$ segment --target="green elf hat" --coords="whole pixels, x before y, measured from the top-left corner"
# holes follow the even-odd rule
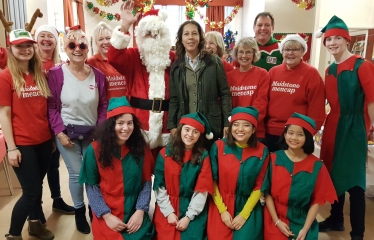
[[[231,123],[237,120],[246,120],[250,122],[255,127],[257,127],[258,115],[259,114],[258,110],[254,107],[237,107],[233,109],[231,115],[228,119],[230,123]]]
[[[311,118],[302,114],[296,112],[291,115],[291,116],[288,120],[285,125],[297,125],[302,127],[312,134],[314,136],[316,132],[316,125],[315,121]]]
[[[120,114],[129,113],[134,114],[133,108],[130,105],[126,97],[124,95],[123,97],[113,98],[110,99],[107,111],[107,119],[109,119],[109,118]]]
[[[325,27],[321,29],[321,31],[320,32],[316,32],[315,35],[316,38],[321,38],[324,32],[323,44],[325,45],[325,40],[327,37],[334,36],[341,36],[345,38],[350,42],[351,40],[351,36],[349,35],[349,31],[347,26],[343,20],[338,17],[334,15],[329,21]]]
[[[205,117],[204,115],[199,112],[197,112],[188,114],[182,116],[179,122],[179,124],[186,124],[191,126],[195,128],[201,133],[205,133],[206,138],[210,140],[211,139],[213,139],[213,133],[212,133],[210,125],[208,121]]]

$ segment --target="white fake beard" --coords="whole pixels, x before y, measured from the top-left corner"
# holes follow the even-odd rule
[[[146,66],[147,72],[162,72],[169,66],[171,62],[169,54],[170,50],[170,41],[164,39],[156,38],[152,38],[137,38],[140,56],[144,65]]]

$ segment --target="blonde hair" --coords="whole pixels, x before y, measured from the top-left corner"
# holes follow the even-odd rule
[[[34,52],[33,57],[29,61],[29,65],[28,69],[30,73],[34,76],[34,81],[41,95],[46,98],[52,95],[47,83],[47,81],[42,71],[42,64],[40,59],[36,51],[34,44],[33,46]],[[20,97],[21,93],[24,89],[26,83],[23,77],[23,73],[19,65],[18,61],[14,55],[12,51],[12,44],[8,48],[8,58],[7,65],[11,74],[15,91],[17,92],[18,97]]]
[[[102,35],[104,31],[109,31],[111,35],[112,33],[112,29],[107,23],[103,22],[99,22],[95,29],[94,28],[93,35],[93,43],[94,51],[97,52],[97,48],[96,41],[99,37],[100,36]]]
[[[223,37],[220,32],[214,31],[210,31],[205,34],[205,40],[206,42],[208,38],[210,40],[216,45],[217,49],[217,55],[220,57],[222,57],[225,51],[224,40],[223,42]]]
[[[252,64],[256,62],[260,59],[261,55],[257,43],[253,37],[244,37],[237,42],[233,50],[233,57],[237,62],[237,59],[239,47],[244,47],[251,48],[254,52],[253,57]]]
[[[69,30],[67,34],[65,35],[64,42],[64,48],[66,51],[68,43],[73,41],[79,43],[85,43],[89,48],[89,43],[85,33],[80,29],[76,30]]]

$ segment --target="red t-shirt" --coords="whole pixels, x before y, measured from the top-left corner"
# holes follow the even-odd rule
[[[42,63],[42,70],[45,75],[46,75],[51,68],[55,66],[55,64],[53,60],[51,59],[46,59],[48,60],[43,60]]]
[[[318,131],[320,129],[325,119],[325,95],[324,84],[321,77],[316,69],[302,61],[299,65],[291,69],[287,69],[286,63],[271,68],[269,72],[270,78],[269,100],[268,107],[266,127],[267,133],[280,136],[283,132],[285,124],[290,116],[295,112],[308,116],[315,120],[317,129]]]
[[[103,72],[106,77],[106,82],[107,98],[108,102],[112,97],[121,97],[127,95],[127,86],[125,76],[121,75],[108,61],[103,59],[101,55],[102,54],[96,54],[89,59],[88,58],[87,63],[97,68],[101,71]]]
[[[18,98],[17,93],[14,89],[13,82],[9,69],[6,69],[0,73],[0,106],[11,106],[11,121],[12,123],[14,140],[16,145],[23,145],[25,146],[39,144],[44,142],[52,138],[47,115],[47,98],[41,96],[33,78],[32,74],[27,75],[23,74],[24,79],[26,83],[25,89]]]
[[[0,47],[0,69],[4,69],[6,67],[7,63],[7,52],[6,48]]]
[[[226,74],[234,69],[234,66],[232,65],[228,62],[224,60],[222,60],[222,62],[224,69],[226,73]]]
[[[256,108],[259,112],[258,123],[256,133],[257,137],[261,138],[265,138],[265,127],[264,120],[266,113],[268,102],[268,94],[270,82],[269,74],[266,70],[259,67],[254,66],[247,72],[240,72],[239,67],[227,73],[227,77],[230,88],[231,93],[232,105],[233,108],[240,106],[244,107],[248,106],[252,106]]]

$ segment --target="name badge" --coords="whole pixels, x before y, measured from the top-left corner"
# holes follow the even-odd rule
[[[277,62],[277,58],[275,57],[268,56],[266,60],[267,63],[270,64],[276,64]]]

